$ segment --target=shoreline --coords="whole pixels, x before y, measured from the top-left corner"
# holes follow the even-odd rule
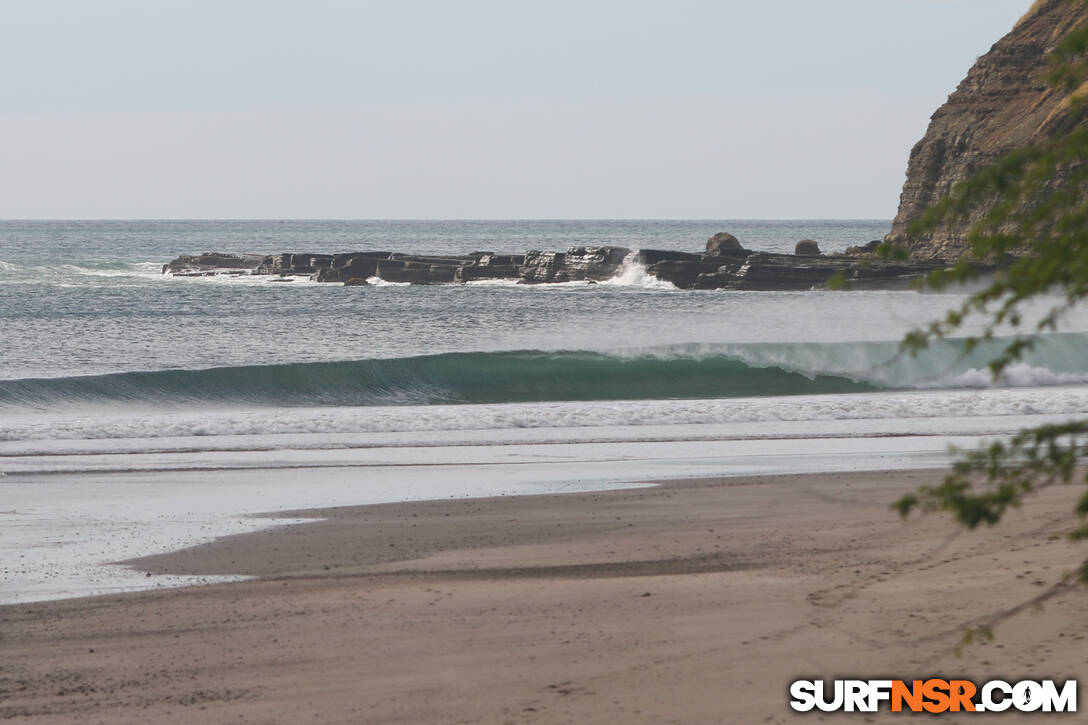
[[[151,574],[194,576],[248,576],[264,579],[320,577],[333,569],[346,568],[339,576],[360,576],[373,573],[376,565],[384,576],[392,562],[414,560],[437,553],[503,546],[549,545],[572,534],[563,527],[575,529],[578,537],[616,529],[608,520],[600,524],[600,516],[573,504],[654,508],[656,500],[703,490],[803,483],[808,479],[854,480],[881,477],[927,478],[944,472],[944,465],[904,470],[886,469],[866,471],[731,475],[710,477],[682,477],[632,482],[594,489],[559,492],[503,494],[463,498],[441,498],[261,512],[244,516],[255,519],[283,519],[295,522],[220,537],[197,546],[115,562]],[[339,554],[345,561],[328,565],[314,563],[311,556],[297,557],[298,550],[331,544],[351,546]],[[410,536],[394,528],[401,521],[418,530],[420,516],[429,517],[437,539],[427,544],[415,531]],[[528,516],[538,518],[562,515],[563,521],[550,520],[556,531],[539,525],[527,526]],[[523,517],[494,523],[489,518],[507,513]],[[285,535],[293,538],[286,555],[281,542]],[[354,527],[374,523],[375,529],[360,532]],[[457,522],[434,522],[438,518],[459,517]],[[478,520],[482,511],[487,513],[486,527]],[[506,524],[520,522],[516,530]],[[463,539],[450,536],[467,532]]]
[[[1082,590],[1059,593],[1040,617],[1023,611],[998,627],[995,643],[973,646],[962,660],[952,654],[963,628],[1033,598],[1083,558],[1083,550],[1053,535],[1068,525],[1078,487],[1059,487],[1041,493],[997,528],[959,535],[947,518],[934,516],[901,523],[887,506],[898,494],[939,478],[941,470],[672,480],[653,488],[386,504],[306,511],[328,519],[229,537],[193,549],[136,560],[152,572],[260,574],[256,581],[0,606],[5,658],[0,670],[0,716],[33,722],[169,722],[198,716],[202,722],[736,722],[788,722],[787,683],[800,676],[957,674],[980,679],[1085,677],[1088,667],[1079,626],[1088,614]]]
[[[199,583],[185,577],[149,577],[120,566],[103,564],[195,546],[222,536],[269,527],[292,519],[252,518],[254,514],[401,501],[560,492],[630,486],[640,481],[703,477],[938,467],[948,462],[947,444],[975,445],[977,436],[900,436],[858,440],[848,437],[759,441],[719,440],[654,442],[623,440],[569,446],[574,430],[540,441],[537,433],[515,445],[487,446],[493,432],[476,446],[327,448],[281,445],[274,451],[141,453],[142,440],[99,454],[25,456],[4,459],[8,473],[19,466],[35,475],[0,479],[0,494],[8,503],[0,548],[16,552],[16,565],[0,570],[0,601],[11,603]],[[628,428],[644,437],[651,429]],[[135,473],[150,462],[155,470]],[[700,432],[721,432],[720,425]],[[64,531],[79,532],[58,540]],[[59,468],[71,475],[51,475]],[[128,469],[113,474],[119,463]]]

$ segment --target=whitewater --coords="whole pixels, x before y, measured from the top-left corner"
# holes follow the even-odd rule
[[[0,233],[0,603],[195,583],[182,577],[147,577],[115,562],[273,525],[298,523],[297,515],[256,519],[249,514],[388,501],[587,490],[681,477],[946,466],[950,444],[968,448],[1028,426],[1088,415],[1088,317],[1081,310],[997,380],[985,366],[1004,341],[993,340],[965,355],[961,340],[941,340],[916,358],[901,353],[898,341],[912,328],[940,317],[963,295],[904,292],[770,292],[678,291],[631,264],[606,283],[523,286],[506,282],[424,287],[391,284],[357,288],[241,277],[175,278],[161,274],[162,264],[178,254],[212,250],[261,253],[389,248],[418,253],[510,252],[599,244],[695,251],[715,231],[732,230],[751,248],[786,252],[799,237],[816,237],[828,252],[881,237],[887,221],[685,222],[2,222]],[[1041,315],[1058,300],[1041,299],[1024,316]]]

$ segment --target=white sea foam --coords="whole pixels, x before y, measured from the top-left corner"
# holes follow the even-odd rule
[[[453,473],[444,465],[426,467],[368,469],[364,477],[356,470],[219,471],[212,481],[206,472],[112,476],[92,475],[93,485],[75,476],[52,477],[31,486],[0,480],[0,498],[5,502],[0,533],[0,604],[33,601],[240,579],[244,577],[156,577],[111,563],[205,543],[217,537],[305,521],[291,516],[277,519],[245,517],[258,512],[423,499],[551,493],[608,488],[614,485],[601,481],[575,483],[525,466],[474,466]],[[300,474],[305,476],[305,485],[299,485]]]
[[[744,436],[743,426],[759,423],[792,422],[804,424],[788,435],[817,436],[826,421],[853,421],[842,431],[865,435],[872,421],[906,419],[930,422],[917,431],[942,432],[940,421],[953,418],[989,418],[1043,414],[1072,416],[1088,414],[1088,386],[1061,387],[823,395],[707,400],[670,400],[561,402],[455,405],[247,409],[206,408],[196,412],[180,411],[150,413],[97,411],[92,414],[48,414],[6,415],[0,422],[0,441],[188,438],[214,436],[306,434],[334,434],[563,428],[587,429],[613,426],[734,425],[741,427],[732,435]]]
[[[574,288],[582,289],[595,286],[597,283],[590,280],[572,280],[574,281],[562,282],[542,283],[522,285],[520,286],[527,290],[537,291],[562,290]]]
[[[670,290],[677,291],[677,287],[671,283],[660,279],[649,273],[644,265],[636,261],[639,250],[635,250],[627,255],[614,277],[600,283],[606,285],[624,287],[632,287],[651,290]]]
[[[668,478],[935,467],[948,464],[948,444],[970,447],[1023,426],[1061,421],[1060,409],[1075,415],[1088,410],[1088,387],[1037,391],[1015,390],[807,396],[797,398],[684,401],[643,401],[325,409],[223,410],[151,415],[24,416],[4,421],[9,430],[41,434],[41,438],[0,441],[0,496],[5,503],[0,530],[0,557],[13,563],[0,571],[0,604],[224,580],[178,577],[150,577],[110,562],[171,550],[298,519],[242,518],[248,513],[435,498],[529,494],[595,489]]]
[[[505,446],[486,440],[465,446],[358,447],[335,450],[279,446],[263,451],[245,450],[66,454],[0,461],[23,467],[29,476],[0,478],[0,497],[5,503],[0,530],[0,558],[13,564],[0,569],[0,602],[29,601],[200,581],[145,578],[111,562],[202,543],[219,536],[274,525],[284,520],[239,518],[248,513],[425,499],[584,491],[668,478],[935,467],[948,464],[947,446],[978,444],[976,436],[905,436],[874,438],[861,443],[853,437],[754,441],[668,439],[666,432],[655,428],[645,440],[532,442],[510,441]]]
[[[1055,372],[1047,368],[1023,363],[1015,363],[1006,368],[996,379],[990,369],[972,368],[940,383],[941,388],[953,387],[974,388],[991,387],[997,385],[1016,387],[1071,385],[1088,383],[1088,373],[1071,373]],[[917,387],[937,387],[936,384],[931,385],[923,383]]]
[[[1088,386],[1066,388],[832,395],[753,399],[637,401],[403,407],[177,411],[149,414],[88,412],[81,416],[50,413],[3,417],[0,447],[0,496],[5,503],[0,530],[0,558],[14,563],[0,571],[0,602],[30,601],[152,587],[202,583],[201,579],[148,577],[110,562],[202,543],[215,537],[283,523],[273,519],[238,518],[246,513],[433,498],[560,492],[667,478],[947,466],[949,443],[972,448],[987,437],[1088,412]]]
[[[464,283],[469,286],[480,287],[527,287],[530,285],[523,285],[519,279],[481,279],[479,280],[472,280]]]
[[[412,285],[408,282],[394,282],[385,280],[377,276],[370,276],[366,281],[371,285],[377,287],[407,287]]]
[[[297,276],[281,277],[277,275],[256,275],[251,273],[237,274],[231,274],[224,271],[209,275],[191,276],[167,274],[155,275],[158,279],[174,283],[228,285],[257,287],[268,285],[288,287],[314,286],[326,284],[313,281],[308,276]]]
[[[126,264],[119,267],[93,267],[71,264],[56,265],[56,267],[38,268],[40,273],[53,273],[59,275],[75,275],[93,277],[156,277],[161,276],[162,264],[157,262],[140,262]]]

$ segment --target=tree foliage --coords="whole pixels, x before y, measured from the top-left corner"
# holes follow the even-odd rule
[[[1059,113],[1050,122],[1053,131],[1039,144],[1009,153],[954,189],[909,227],[907,235],[917,238],[946,225],[973,219],[967,235],[967,252],[954,266],[930,274],[924,285],[937,290],[978,277],[980,266],[997,266],[992,279],[942,318],[909,333],[902,342],[902,350],[916,355],[933,341],[958,331],[969,318],[982,320],[982,333],[965,338],[967,351],[1011,328],[1013,333],[989,366],[995,378],[1039,343],[1041,334],[1056,331],[1063,317],[1088,296],[1088,76],[1088,22],[1068,32],[1052,54],[1046,81],[1067,94]],[[1027,495],[1057,483],[1071,483],[1078,479],[1078,465],[1088,457],[1088,419],[1024,430],[1011,439],[962,453],[941,485],[923,488],[898,500],[893,507],[904,517],[915,511],[948,511],[966,528],[997,524],[1009,508],[1018,507]],[[1058,295],[1052,307],[1039,319],[1026,320],[1024,304],[1043,295]],[[1078,521],[1069,535],[1075,539],[1088,539],[1088,492],[1074,508]],[[878,251],[881,256],[900,256],[903,252],[887,243]],[[1081,581],[1088,582],[1088,560],[1076,572]],[[1079,479],[1088,484],[1088,473]]]

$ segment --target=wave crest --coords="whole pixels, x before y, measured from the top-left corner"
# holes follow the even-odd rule
[[[612,352],[519,350],[515,351],[450,353],[402,358],[117,373],[105,375],[0,381],[0,409],[43,409],[96,403],[172,407],[195,402],[300,406],[354,406],[567,401],[726,398],[863,392],[884,389],[968,388],[1078,384],[1088,382],[1088,335],[1055,335],[995,382],[984,365],[1001,348],[999,339],[965,357],[956,341],[941,341],[917,359],[898,354],[895,342],[692,345],[680,345]]]

